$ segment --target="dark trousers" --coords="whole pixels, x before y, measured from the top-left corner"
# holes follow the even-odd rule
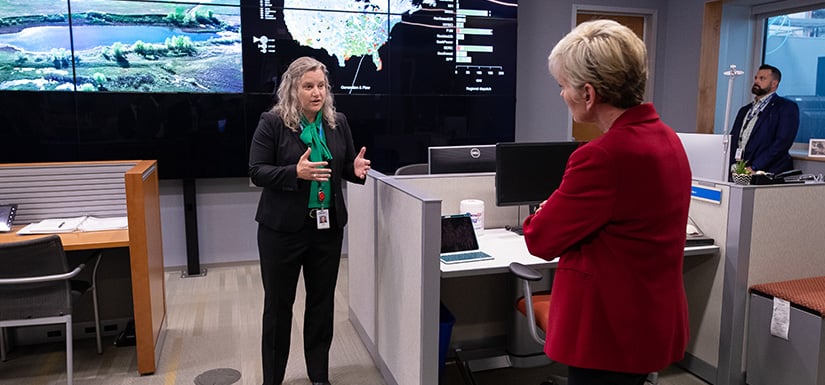
[[[344,230],[337,228],[318,230],[314,218],[308,217],[302,229],[296,233],[279,232],[262,225],[258,226],[258,243],[262,278],[264,289],[264,303],[262,337],[262,360],[264,385],[278,385],[283,381],[289,356],[293,309],[299,275],[303,267],[306,297],[304,324],[304,353],[308,376],[311,382],[328,382],[329,353],[333,335],[334,295],[339,267]]]
[[[649,374],[638,374],[618,372],[572,367],[568,367],[568,385],[643,385],[648,375]]]

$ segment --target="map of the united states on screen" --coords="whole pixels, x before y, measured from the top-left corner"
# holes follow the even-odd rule
[[[377,70],[382,70],[382,63],[378,50],[388,41],[390,32],[394,26],[402,20],[402,14],[415,12],[421,9],[421,5],[414,5],[412,0],[390,0],[365,2],[352,0],[327,0],[322,2],[315,0],[284,0],[284,21],[293,38],[301,45],[317,49],[324,49],[331,55],[336,57],[340,66],[344,67],[347,60],[353,57],[363,57],[370,56]],[[434,5],[436,0],[426,0],[421,3]],[[318,12],[320,11],[340,11],[338,12]]]

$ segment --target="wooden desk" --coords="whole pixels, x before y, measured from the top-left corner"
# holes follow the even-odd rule
[[[56,234],[60,236],[65,251],[90,250],[124,247],[129,247],[129,237],[128,230],[124,229],[122,230],[94,231],[95,232],[77,232]],[[5,233],[0,233],[0,243],[4,243],[36,238],[43,235],[17,235],[16,232],[24,226],[20,225],[13,227],[11,232]]]
[[[136,343],[137,366],[139,374],[150,374],[155,372],[165,336],[166,315],[165,296],[165,279],[163,261],[157,167],[157,162],[153,160],[10,164],[0,164],[0,185],[8,188],[0,189],[0,201],[20,203],[16,220],[20,223],[30,223],[53,217],[71,217],[84,215],[128,217],[128,230],[118,230],[59,234],[65,250],[88,250],[118,248],[128,248]],[[0,243],[38,236],[34,235],[19,236],[14,232],[0,234]],[[91,183],[95,188],[87,188]],[[22,226],[15,226],[15,231]]]

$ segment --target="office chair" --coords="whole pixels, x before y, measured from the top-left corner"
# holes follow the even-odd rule
[[[420,175],[429,173],[429,163],[415,163],[399,167],[395,172],[395,175]]]
[[[528,266],[513,261],[509,266],[509,270],[521,280],[524,296],[517,301],[516,306],[519,311],[525,315],[531,337],[537,342],[543,346],[545,342],[543,334],[546,329],[551,300],[551,293],[532,293],[529,282],[541,280],[542,276],[540,272]],[[541,385],[566,385],[566,378],[553,376],[550,381],[546,381]],[[658,384],[658,372],[648,374],[647,381],[654,385]],[[538,334],[541,329],[542,335]]]
[[[5,328],[10,327],[64,323],[66,329],[67,383],[71,385],[73,376],[72,339],[72,306],[83,294],[91,293],[93,297],[97,350],[98,354],[102,353],[101,334],[96,287],[96,273],[103,252],[98,251],[73,270],[69,270],[68,261],[59,236],[51,235],[16,242],[0,243],[0,322],[0,359],[6,361],[5,336]],[[94,263],[90,282],[74,280],[90,261]]]

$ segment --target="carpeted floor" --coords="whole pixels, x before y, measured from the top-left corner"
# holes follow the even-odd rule
[[[166,273],[167,311],[167,334],[156,373],[142,377],[137,373],[134,347],[115,347],[111,337],[104,340],[104,354],[96,355],[94,339],[76,340],[74,350],[74,385],[192,385],[257,385],[262,383],[260,371],[260,343],[262,290],[258,263],[227,266],[210,266],[205,277],[180,278],[180,270]],[[386,385],[348,319],[347,276],[347,260],[343,258],[336,295],[335,334],[331,354],[330,381],[335,385]],[[9,352],[7,362],[0,362],[0,385],[66,384],[64,343],[50,343],[29,346],[20,346]],[[540,384],[547,375],[565,371],[563,367],[552,366],[527,369],[500,369],[474,373],[473,378],[478,385]],[[303,360],[301,335],[303,311],[303,284],[299,283],[298,297],[296,301],[291,357],[284,385],[309,385]],[[671,368],[661,374],[660,385],[706,385],[703,381],[676,368]],[[447,363],[441,384],[464,385],[463,380],[455,364]]]

